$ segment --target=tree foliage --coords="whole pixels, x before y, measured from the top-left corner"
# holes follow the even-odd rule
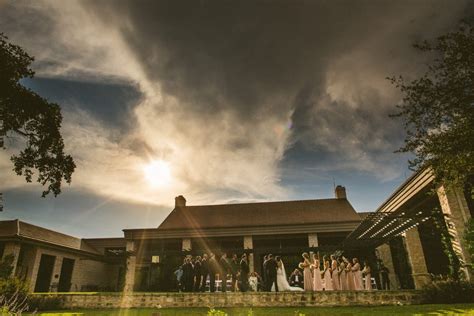
[[[471,268],[474,268],[474,218],[471,218],[468,223],[464,238],[470,255],[471,261]]]
[[[392,116],[401,117],[404,121],[406,136],[404,145],[398,152],[414,152],[415,158],[409,162],[411,170],[419,170],[428,166],[432,167],[437,182],[450,185],[457,184],[463,184],[469,174],[474,174],[474,29],[470,24],[462,23],[457,30],[441,36],[432,42],[425,41],[414,45],[419,51],[430,54],[434,57],[429,64],[426,73],[419,78],[409,81],[401,76],[389,78],[403,94],[402,102],[397,106],[400,111]]]
[[[41,193],[43,197],[52,192],[56,197],[61,191],[61,183],[63,178],[67,183],[71,183],[71,176],[76,166],[71,156],[64,153],[64,143],[60,131],[62,117],[59,105],[48,101],[21,84],[20,80],[34,77],[34,71],[29,67],[34,59],[30,56],[19,46],[9,43],[7,37],[0,33],[0,119],[3,124],[0,136],[10,137],[16,134],[25,139],[26,146],[18,154],[11,157],[16,174],[24,176],[27,182],[32,182],[35,169],[37,173],[37,181],[43,185],[47,185],[47,189]]]

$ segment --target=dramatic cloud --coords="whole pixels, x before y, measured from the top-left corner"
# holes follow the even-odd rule
[[[467,5],[465,1],[141,1],[18,1],[5,3],[0,8],[0,28],[37,58],[37,76],[89,82],[129,85],[138,89],[140,95],[127,113],[132,124],[105,126],[103,120],[86,109],[91,106],[72,100],[66,100],[64,134],[69,151],[76,157],[78,168],[74,176],[73,188],[129,201],[158,204],[170,204],[176,194],[184,194],[193,204],[223,202],[234,200],[256,200],[289,198],[294,194],[282,178],[282,170],[290,166],[295,169],[310,168],[325,175],[333,171],[361,172],[383,181],[392,180],[400,176],[405,167],[405,160],[392,154],[404,138],[399,123],[387,117],[399,99],[398,93],[384,78],[393,74],[417,75],[425,60],[410,47],[414,41],[431,37],[453,27],[462,18]],[[143,176],[143,165],[155,159],[169,162],[173,180],[167,188],[158,189],[147,186]],[[2,152],[1,172],[10,168],[4,162],[9,152]],[[299,156],[311,153],[315,156],[302,164]],[[12,186],[20,185],[18,180],[12,180]]]

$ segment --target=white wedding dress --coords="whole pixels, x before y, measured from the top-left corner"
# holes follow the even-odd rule
[[[294,287],[290,286],[288,282],[284,265],[282,261],[281,262],[281,267],[277,267],[277,279],[278,291],[304,291],[302,288],[298,287]],[[275,291],[275,286],[273,283],[271,290],[271,291]]]

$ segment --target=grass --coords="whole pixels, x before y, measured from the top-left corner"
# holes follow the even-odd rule
[[[311,316],[335,316],[390,315],[400,316],[425,315],[470,315],[474,316],[474,304],[454,304],[446,305],[437,304],[435,305],[417,305],[395,306],[365,307],[313,307],[291,308],[252,308],[253,313],[252,316],[296,316],[300,315]],[[121,310],[117,309],[105,310],[86,310],[55,312],[42,312],[36,315],[47,316],[110,316],[114,315],[123,316],[173,316],[190,315],[194,316],[203,315],[207,315],[208,309],[204,308],[165,308],[161,309],[135,309]],[[230,316],[248,316],[250,308],[220,308]]]

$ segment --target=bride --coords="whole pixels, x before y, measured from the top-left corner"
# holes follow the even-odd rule
[[[278,290],[281,291],[305,291],[301,288],[299,287],[291,287],[288,282],[286,273],[285,268],[280,256],[276,256],[275,258],[277,263],[277,280]],[[275,291],[275,287],[273,284],[271,291]]]

